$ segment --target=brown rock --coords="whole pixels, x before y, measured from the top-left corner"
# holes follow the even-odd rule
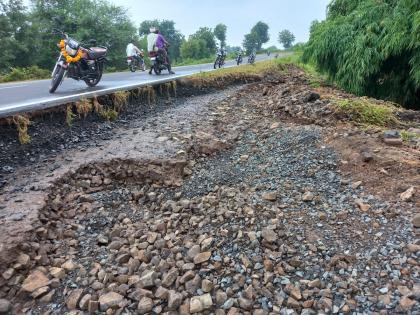
[[[420,245],[414,244],[409,244],[408,243],[407,248],[411,253],[415,253],[419,251],[420,251]]]
[[[28,255],[24,253],[20,253],[17,259],[17,262],[23,266],[28,266],[30,262],[30,258],[29,255]]]
[[[49,289],[49,287],[47,286],[43,287],[37,289],[31,293],[31,296],[35,299],[37,299],[43,296],[48,293]]]
[[[79,303],[79,306],[81,310],[88,310],[89,304],[90,301],[92,297],[91,294],[85,294],[81,299]]]
[[[213,302],[210,294],[205,294],[200,296],[196,296],[190,299],[190,312],[193,313],[201,312],[202,310],[210,308],[213,304]]]
[[[152,299],[148,297],[143,297],[139,302],[138,306],[138,310],[139,314],[145,314],[151,312],[152,309],[154,304]]]
[[[207,293],[212,291],[210,290],[212,290],[214,285],[213,286],[213,282],[209,281],[208,279],[204,279],[202,282],[202,288],[203,292]]]
[[[418,213],[413,217],[412,222],[413,226],[416,228],[420,228],[420,213]]]
[[[210,252],[205,252],[197,254],[194,258],[194,263],[196,264],[200,264],[205,262],[209,260],[211,256],[212,253]]]
[[[416,303],[416,301],[411,299],[407,297],[402,297],[400,301],[400,305],[403,310],[405,311],[409,311]]]
[[[154,286],[154,281],[156,280],[157,276],[156,272],[152,271],[146,271],[142,276],[140,279],[139,283],[138,283],[140,287],[146,288],[150,288]]]
[[[264,193],[262,196],[263,199],[268,201],[272,201],[273,202],[277,200],[277,194],[273,192],[268,192],[270,193]]]
[[[167,272],[164,276],[162,280],[162,286],[169,288],[175,281],[177,278],[179,274],[179,273],[178,269],[174,268],[173,268]]]
[[[159,299],[164,299],[165,301],[168,297],[169,291],[165,288],[161,286],[156,290],[156,291],[154,295],[155,297]]]
[[[227,294],[224,292],[220,290],[218,290],[215,297],[217,305],[221,305],[224,304],[227,299]]]
[[[276,241],[277,239],[277,234],[271,229],[266,228],[262,230],[262,235],[263,239],[269,243],[272,243]]]
[[[45,275],[45,274],[38,270],[35,270],[25,279],[22,285],[22,289],[27,292],[32,292],[39,288],[43,287],[48,286],[49,282],[49,280]]]
[[[287,307],[294,308],[294,309],[298,309],[300,306],[299,302],[294,299],[295,298],[289,297],[287,301]]]
[[[66,305],[69,310],[73,310],[77,308],[78,305],[83,293],[83,289],[76,289],[71,291],[66,300]]]
[[[115,292],[110,292],[100,296],[99,300],[100,310],[102,311],[106,311],[107,309],[116,307],[119,303],[123,301],[123,296]]]
[[[355,203],[361,211],[366,212],[370,209],[371,206],[367,204],[365,204],[361,199],[357,199],[356,198]]]
[[[88,312],[91,314],[96,312],[99,311],[99,301],[96,301],[90,300],[88,304]]]
[[[302,196],[302,200],[306,202],[312,201],[314,198],[314,194],[312,192],[309,191],[305,192]]]
[[[51,267],[49,271],[50,271],[51,276],[58,279],[62,279],[64,278],[66,274],[64,269],[63,268],[55,267]]]
[[[239,304],[240,307],[245,310],[251,310],[252,306],[252,301],[249,300],[242,297],[241,296],[238,300]]]
[[[415,189],[413,186],[407,189],[407,190],[400,194],[400,199],[403,201],[410,201],[413,197],[415,193]]]
[[[177,310],[180,306],[182,302],[182,294],[176,292],[172,290],[169,291],[168,302],[168,309],[171,310]]]

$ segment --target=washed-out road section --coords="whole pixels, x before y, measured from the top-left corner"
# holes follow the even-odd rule
[[[77,81],[67,78],[64,79],[62,84],[54,94],[48,93],[50,80],[23,81],[19,82],[0,84],[0,118],[15,115],[21,113],[45,109],[80,100],[80,99],[109,94],[117,91],[133,89],[138,87],[150,85],[156,85],[202,72],[206,72],[213,71],[213,64],[202,64],[198,65],[174,67],[175,75],[163,74],[158,76],[154,74],[149,76],[148,71],[144,72],[139,71],[134,73],[128,72],[124,72],[105,74],[100,82],[96,87],[92,88],[87,87],[83,81]],[[237,66],[234,59],[226,62],[225,68]],[[265,55],[258,55],[256,61],[262,61],[272,57]],[[245,64],[248,58],[244,58]]]

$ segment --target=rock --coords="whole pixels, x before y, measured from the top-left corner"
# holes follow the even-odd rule
[[[373,160],[374,158],[373,154],[369,151],[363,151],[362,153],[361,151],[362,160],[367,163]]]
[[[192,314],[200,312],[204,310],[204,308],[200,300],[195,298],[192,298],[190,301],[190,313]]]
[[[175,281],[177,278],[179,274],[179,273],[178,269],[174,268],[171,269],[171,271],[170,269],[166,275],[165,274],[162,280],[162,286],[167,287],[167,288],[171,286]]]
[[[245,310],[251,310],[253,302],[249,300],[242,297],[241,296],[238,300],[239,304],[240,307]]]
[[[153,308],[154,304],[152,299],[148,297],[144,297],[139,301],[138,308],[137,307],[139,314],[145,314],[151,312]]]
[[[413,186],[409,188],[404,192],[400,194],[400,199],[403,201],[410,201],[413,197],[415,193],[415,189]]]
[[[294,309],[298,309],[300,306],[299,302],[293,298],[291,297],[290,296],[287,300],[287,307],[294,308]]]
[[[20,253],[17,259],[17,262],[23,266],[25,266],[25,267],[29,265],[30,261],[30,259],[29,255],[28,255],[24,253]]]
[[[403,140],[400,138],[385,138],[384,141],[384,143],[392,146],[399,146],[403,144]]]
[[[154,296],[159,299],[164,299],[165,301],[168,297],[169,291],[165,288],[161,286],[155,291],[155,292]]]
[[[420,245],[414,244],[409,244],[408,243],[407,248],[409,251],[409,252],[413,253],[420,252]]]
[[[2,273],[2,277],[6,280],[8,280],[13,277],[14,273],[15,273],[15,269],[13,268],[8,268],[7,270]]]
[[[276,201],[277,199],[277,194],[274,192],[270,192],[268,193],[264,193],[262,196],[263,199],[269,201]]]
[[[182,302],[182,294],[176,292],[172,290],[169,291],[168,302],[168,309],[171,310],[177,310],[180,306]]]
[[[313,280],[308,283],[308,287],[311,288],[319,288],[321,287],[321,283],[320,279],[315,279]]]
[[[202,288],[203,292],[207,293],[211,292],[211,291],[213,288],[213,282],[209,281],[208,279],[204,279],[202,282]]]
[[[49,287],[47,286],[39,288],[38,289],[31,293],[31,296],[35,299],[41,298],[43,296],[48,293],[49,289]]]
[[[90,300],[88,304],[88,311],[91,315],[92,314],[98,311],[99,309],[99,301]]]
[[[354,189],[356,189],[362,185],[362,181],[357,181],[353,183],[352,183],[351,187]]]
[[[154,286],[155,285],[154,282],[156,280],[157,276],[156,272],[152,271],[148,271],[144,273],[143,274],[139,281],[139,286],[143,288],[150,288]]]
[[[367,212],[370,208],[371,206],[367,204],[366,204],[360,199],[355,199],[355,203],[360,210],[364,212]]]
[[[213,304],[213,302],[210,294],[205,294],[200,296],[196,296],[190,299],[190,312],[193,313],[201,312],[202,310],[210,308]]]
[[[45,274],[38,270],[35,270],[25,279],[22,285],[22,289],[27,292],[33,292],[39,288],[43,287],[48,286],[49,282],[49,280],[45,275]]]
[[[196,264],[200,264],[205,262],[209,260],[211,256],[211,252],[204,252],[197,254],[194,258],[194,263]]]
[[[65,262],[61,267],[68,271],[72,271],[76,269],[77,267],[77,265],[71,260],[69,260]]]
[[[195,256],[196,256],[201,252],[201,248],[200,245],[195,245],[193,246],[188,250],[187,255],[189,258],[193,260]]]
[[[66,305],[69,310],[73,310],[76,309],[83,294],[83,289],[76,289],[71,291],[66,300]]]
[[[271,243],[275,242],[277,239],[277,234],[271,229],[266,228],[262,230],[262,234],[261,234],[263,238],[266,242]]]
[[[302,200],[306,202],[312,201],[314,198],[314,194],[312,192],[309,191],[305,192],[302,196]]]
[[[107,245],[109,241],[107,237],[103,235],[99,235],[97,239],[98,243],[98,244],[103,245]]]
[[[81,310],[88,310],[89,303],[92,297],[92,295],[90,294],[86,294],[80,299],[79,306]]]
[[[64,269],[59,267],[51,267],[49,271],[50,271],[51,276],[58,279],[62,279],[64,278],[66,274]]]
[[[420,228],[420,213],[418,213],[413,217],[412,222],[413,226],[416,228]]]
[[[0,299],[0,314],[6,314],[11,311],[12,307],[11,303],[7,300],[5,299]]]
[[[316,100],[320,99],[320,95],[318,93],[314,92],[312,92],[312,91],[308,93],[304,96],[303,101],[307,103],[311,102],[315,102]]]
[[[227,299],[227,295],[224,291],[218,290],[215,297],[217,305],[219,305],[219,306],[224,304]]]
[[[110,292],[105,294],[104,294],[99,297],[99,303],[101,312],[102,311],[106,311],[107,309],[116,307],[119,303],[123,301],[123,296],[115,292]]]
[[[416,303],[416,301],[411,299],[407,297],[402,297],[399,303],[400,303],[401,308],[405,311],[408,311],[412,309],[412,308]]]
[[[386,139],[397,139],[401,138],[401,135],[399,131],[395,130],[388,130],[383,133],[383,138]]]

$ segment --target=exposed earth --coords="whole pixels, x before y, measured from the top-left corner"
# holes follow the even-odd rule
[[[177,99],[160,99],[153,109],[142,103],[131,103],[116,122],[109,124],[93,117],[79,121],[70,129],[57,121],[47,130],[48,122],[38,120],[33,127],[33,143],[26,147],[19,145],[10,134],[9,127],[2,126],[0,146],[5,153],[1,158],[0,233],[0,314],[256,314],[420,314],[420,222],[419,209],[420,155],[418,142],[383,141],[384,130],[360,127],[336,115],[331,101],[333,97],[352,97],[330,88],[312,88],[304,73],[294,67],[285,72],[268,75],[258,82],[196,92],[184,87]]]

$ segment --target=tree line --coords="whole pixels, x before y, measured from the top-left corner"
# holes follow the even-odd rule
[[[141,49],[147,48],[146,37],[151,26],[157,26],[171,44],[169,51],[174,61],[190,60],[199,60],[213,57],[218,47],[223,46],[229,53],[238,50],[242,47],[231,47],[226,44],[227,27],[223,24],[217,24],[214,28],[202,27],[187,38],[177,30],[174,21],[166,20],[153,20],[143,21],[138,28],[130,19],[125,8],[110,3],[105,0],[31,0],[29,7],[25,7],[23,0],[0,0],[0,34],[2,41],[0,52],[0,74],[5,73],[16,67],[21,68],[36,66],[43,69],[51,69],[57,57],[57,49],[56,45],[59,39],[56,35],[52,34],[52,29],[57,28],[69,33],[72,37],[85,43],[94,38],[98,44],[109,47],[108,66],[120,69],[125,68],[125,48],[128,42],[133,39]],[[248,53],[254,49],[260,50],[263,44],[269,41],[269,26],[263,22],[258,22],[245,37],[243,45]]]

